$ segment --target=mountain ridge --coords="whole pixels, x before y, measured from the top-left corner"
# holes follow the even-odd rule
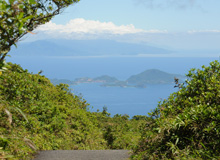
[[[61,39],[63,40],[40,40],[32,42],[19,43],[18,46],[21,46],[18,48],[13,47],[10,53],[11,55],[22,56],[77,56],[93,56],[126,55],[131,55],[164,54],[168,54],[173,52],[162,48],[150,46],[151,45],[141,44],[129,43],[113,41],[114,40],[65,40]]]

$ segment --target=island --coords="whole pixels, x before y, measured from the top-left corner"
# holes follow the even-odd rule
[[[57,85],[61,83],[71,85],[75,85],[77,84],[73,81],[66,79],[61,79],[53,78],[55,79],[50,79],[51,83],[55,85]]]
[[[178,74],[172,74],[162,71],[161,71],[157,69],[149,69],[151,70],[147,70],[136,75],[134,75],[127,79],[128,84],[134,84],[138,85],[149,84],[165,84],[174,83],[174,78],[176,78],[180,80],[179,82],[180,82],[186,77]]]
[[[73,81],[65,79],[51,79],[51,82],[56,85],[62,83],[64,83],[70,85],[75,85],[83,83],[95,83],[110,84],[118,83],[120,81],[117,78],[106,75],[102,75],[104,76],[100,76],[95,78],[85,77],[77,78],[74,80]]]
[[[119,87],[126,88],[130,87],[141,88],[146,88],[148,84],[169,84],[174,83],[174,79],[178,79],[181,84],[186,77],[178,74],[173,74],[158,70],[159,69],[148,69],[150,70],[145,70],[145,71],[135,75],[130,76],[127,80],[123,81],[117,79],[117,78],[106,75],[103,75],[95,78],[85,77],[77,78],[74,80],[73,81],[64,79],[51,79],[51,82],[56,85],[56,84],[63,83],[71,85],[75,85],[83,83],[100,83],[100,86],[105,87]]]

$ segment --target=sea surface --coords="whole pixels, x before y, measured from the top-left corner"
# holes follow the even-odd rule
[[[218,60],[218,57],[205,58],[191,57],[190,58],[184,57],[112,57],[24,57],[14,56],[6,60],[19,64],[24,68],[29,70],[30,72],[37,73],[41,70],[43,70],[42,74],[49,78],[53,78],[74,80],[75,78],[84,77],[89,77],[93,78],[98,76],[105,75],[113,76],[121,80],[125,80],[131,76],[149,69],[158,69],[170,73],[186,75],[191,68],[201,68],[202,64],[207,66],[212,60]],[[90,104],[90,111],[102,111],[103,107],[107,107],[109,112],[112,116],[116,114],[127,114],[131,117],[135,115],[145,115],[153,109],[157,108],[158,102],[168,97],[172,93],[179,89],[174,88],[174,84],[158,85],[147,85],[147,88],[131,88],[109,87],[102,87],[97,83],[90,84],[83,84],[72,86],[71,87],[73,94],[82,95],[85,100]]]
[[[123,114],[121,115],[127,114],[131,117],[135,115],[145,115],[152,110],[157,106],[158,102],[168,97],[169,94],[175,91],[177,91],[177,88],[174,88],[174,84],[158,85],[147,85],[147,88],[132,88],[110,87],[101,87],[98,83],[94,83],[90,84],[86,83],[88,84],[82,84],[70,87],[74,90],[72,91],[77,94],[82,93],[84,99],[88,101],[87,102],[91,104],[90,109],[92,111],[98,111],[96,110],[102,111],[103,107],[107,107],[107,110],[112,116],[116,114]]]

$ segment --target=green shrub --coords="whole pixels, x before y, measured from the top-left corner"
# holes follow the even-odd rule
[[[151,114],[151,119],[145,125],[141,140],[139,144],[134,151],[133,159],[220,159],[220,80],[220,65],[217,61],[213,61],[208,67],[202,66],[202,69],[194,69],[190,70],[187,76],[188,77],[184,85],[180,85],[179,91],[170,95],[168,99],[159,104],[157,108]]]
[[[101,112],[101,114],[97,113],[97,118],[99,122],[99,127],[102,128],[104,138],[106,141],[109,149],[131,149],[137,144],[140,137],[141,136],[139,128],[143,122],[142,120],[129,120],[129,116],[127,115],[121,115],[117,114],[115,115],[111,118],[105,109],[105,113]]]
[[[129,149],[136,145],[140,137],[140,133],[138,127],[142,121],[134,120],[129,120],[127,115],[117,115],[112,119],[106,108],[101,112],[96,112],[92,113],[88,111],[88,105],[85,100],[75,95],[71,92],[66,84],[60,84],[55,86],[45,77],[38,74],[29,73],[27,70],[23,70],[19,65],[9,63],[6,70],[0,76],[0,157],[16,159],[31,159],[37,150],[74,150],[79,149],[83,150],[98,149]]]
[[[0,76],[0,127],[0,146],[2,155],[14,155],[14,159],[27,159],[38,150],[69,149],[105,149],[107,146],[100,128],[97,127],[98,123],[93,114],[87,111],[88,103],[70,92],[68,85],[60,84],[56,86],[52,85],[48,79],[43,76],[36,74],[30,74],[27,70],[23,70],[19,65],[9,63],[8,69]]]

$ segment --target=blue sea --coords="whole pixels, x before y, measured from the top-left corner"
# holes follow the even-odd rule
[[[127,114],[131,117],[135,115],[145,115],[152,110],[157,106],[158,102],[168,97],[169,94],[175,91],[177,91],[177,89],[175,89],[173,84],[165,85],[148,85],[147,88],[132,88],[110,87],[102,87],[98,84],[96,83],[92,83],[94,84],[82,84],[74,86],[70,86],[76,94],[81,93],[87,101],[87,102],[91,104],[90,109],[92,111],[98,111],[96,110],[102,111],[103,107],[107,107],[108,111],[112,115],[119,114],[123,114],[121,115]]]
[[[43,75],[49,78],[53,78],[74,80],[75,78],[84,77],[89,77],[93,78],[98,76],[105,75],[113,76],[121,80],[125,80],[131,76],[149,69],[159,69],[165,72],[186,75],[191,68],[201,68],[202,64],[207,66],[212,60],[218,60],[218,57],[214,58],[182,57],[174,57],[176,58],[168,57],[17,57],[15,56],[6,60],[19,64],[24,68],[29,70],[30,72],[37,73],[41,70],[43,70]],[[90,110],[95,112],[96,110],[102,111],[103,107],[107,107],[108,111],[112,116],[116,114],[127,114],[131,117],[135,115],[145,115],[153,109],[157,108],[158,101],[165,99],[173,92],[177,91],[177,88],[174,88],[174,84],[158,85],[147,85],[147,88],[131,88],[109,87],[102,87],[97,83],[90,84],[83,84],[72,86],[71,87],[73,94],[82,95],[85,100],[90,104]]]

